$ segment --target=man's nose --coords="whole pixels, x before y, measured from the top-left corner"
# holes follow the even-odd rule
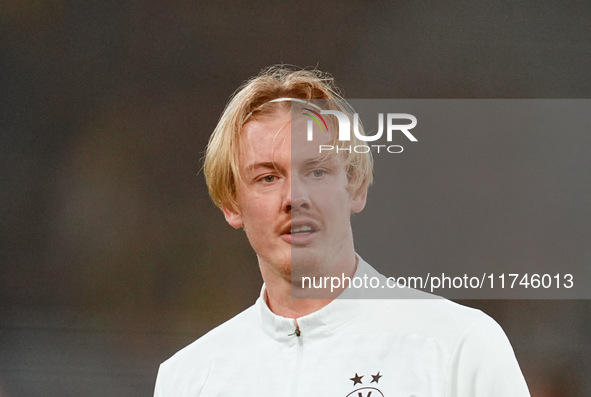
[[[286,203],[285,210],[288,212],[304,210],[309,210],[311,207],[311,203],[308,192],[304,183],[297,178],[290,178],[289,182],[286,187],[287,188],[286,197]]]

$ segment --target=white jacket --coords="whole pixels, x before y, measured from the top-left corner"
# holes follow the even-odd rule
[[[318,311],[298,319],[299,337],[295,331],[295,320],[273,314],[264,301],[264,286],[261,296],[253,306],[208,333],[176,354],[160,366],[154,397],[265,396],[410,397],[527,397],[529,393],[510,344],[499,325],[481,311],[465,307],[444,299],[373,299],[337,299]],[[355,276],[382,276],[361,259]]]

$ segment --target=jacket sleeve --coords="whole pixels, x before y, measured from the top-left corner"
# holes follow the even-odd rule
[[[164,395],[162,391],[162,382],[161,369],[160,367],[156,380],[154,392],[154,397],[164,397]]]
[[[530,397],[529,391],[509,341],[501,327],[490,317],[484,315],[469,326],[458,341],[453,352],[449,368],[448,384],[446,392],[448,397]]]

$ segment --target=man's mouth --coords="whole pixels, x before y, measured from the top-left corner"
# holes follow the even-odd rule
[[[299,219],[294,221],[287,223],[282,230],[281,235],[284,240],[293,246],[306,246],[316,240],[321,227],[313,220],[309,220]]]
[[[311,226],[307,225],[301,225],[299,226],[292,226],[289,234],[295,235],[302,234],[307,234],[312,233],[315,231],[314,230]]]

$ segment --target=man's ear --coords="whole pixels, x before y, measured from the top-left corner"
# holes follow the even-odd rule
[[[227,208],[228,207],[223,207],[223,212],[226,220],[230,225],[236,229],[238,229],[244,226],[244,222],[243,222],[241,214],[235,210]]]
[[[356,213],[360,213],[364,208],[366,204],[367,198],[368,188],[366,187],[362,187],[364,188],[361,188],[356,192],[352,194],[351,201],[351,212]]]

